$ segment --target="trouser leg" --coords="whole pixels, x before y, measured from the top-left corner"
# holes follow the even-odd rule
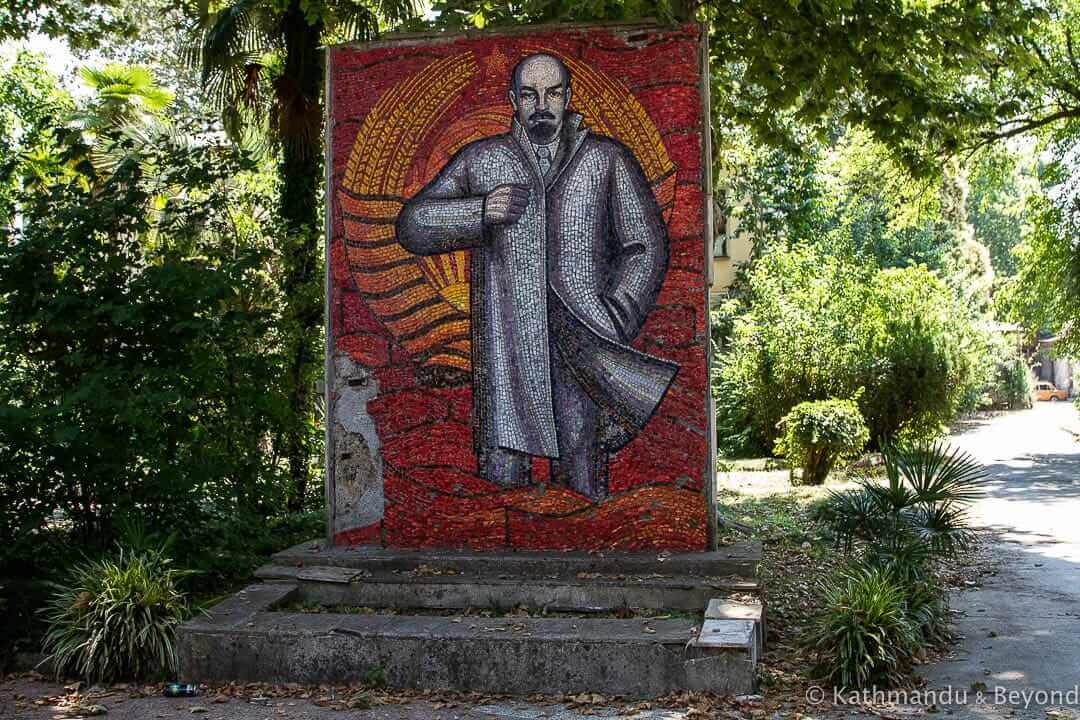
[[[503,487],[518,487],[528,485],[531,479],[531,456],[503,448],[481,448],[478,454],[479,467],[482,478]]]
[[[600,413],[595,403],[578,383],[558,352],[553,348],[552,354],[553,404],[559,459],[552,462],[552,480],[590,498],[595,501],[607,496],[608,489],[608,457],[598,441]]]

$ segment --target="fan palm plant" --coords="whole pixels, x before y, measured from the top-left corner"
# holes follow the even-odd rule
[[[818,521],[828,527],[845,550],[857,549],[860,554],[847,574],[825,580],[819,593],[825,610],[811,623],[810,644],[819,659],[818,674],[840,686],[860,687],[876,681],[894,682],[900,679],[914,650],[925,643],[936,643],[950,636],[948,598],[935,569],[934,558],[950,556],[970,544],[973,538],[966,513],[970,503],[980,495],[986,475],[982,466],[974,458],[941,442],[924,442],[911,445],[885,444],[882,449],[885,481],[864,477],[857,488],[842,492],[833,491],[818,512]]]
[[[80,75],[93,94],[92,100],[73,116],[75,123],[84,130],[93,132],[120,126],[143,124],[155,121],[172,101],[173,94],[157,85],[150,70],[144,67],[131,65],[110,64],[100,68],[85,67],[80,70]]]
[[[818,519],[832,530],[838,542],[848,549],[857,543],[863,544],[869,552],[881,558],[892,557],[898,562],[918,566],[931,556],[947,556],[967,547],[974,536],[968,524],[967,508],[981,493],[986,476],[982,465],[971,456],[942,442],[923,442],[912,445],[885,444],[882,449],[885,482],[864,477],[855,489],[832,493],[819,511]]]
[[[289,437],[282,439],[293,485],[289,503],[292,510],[301,510],[307,489],[312,451],[314,412],[312,389],[319,366],[318,339],[322,315],[318,249],[322,226],[319,216],[319,188],[323,178],[320,145],[322,123],[323,43],[368,40],[384,29],[417,16],[415,0],[193,0],[191,6],[202,41],[193,50],[193,62],[201,69],[203,85],[220,110],[226,129],[235,136],[259,127],[280,151],[280,210],[285,232],[282,256],[283,289],[288,302],[283,314],[291,331],[287,339],[290,361],[288,369],[289,407],[295,425]]]

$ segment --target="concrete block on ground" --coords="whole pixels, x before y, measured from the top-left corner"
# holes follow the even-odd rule
[[[688,651],[694,656],[704,658],[723,657],[725,662],[732,657],[741,658],[751,669],[755,668],[759,659],[759,648],[756,636],[757,625],[751,620],[727,619],[706,619],[695,636],[688,644]]]
[[[764,652],[766,645],[767,630],[766,617],[763,604],[757,601],[735,601],[724,598],[714,598],[709,601],[705,614],[706,621],[719,619],[748,620],[755,622],[755,634],[759,656]]]

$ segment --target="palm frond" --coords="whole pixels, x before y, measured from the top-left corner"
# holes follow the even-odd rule
[[[817,511],[815,517],[816,521],[829,528],[839,544],[846,550],[850,550],[856,541],[874,533],[873,529],[879,524],[883,515],[878,499],[861,487],[841,492],[832,491]]]
[[[922,540],[937,554],[955,553],[971,546],[976,536],[969,526],[969,520],[965,509],[949,503],[934,503],[922,506],[916,511],[914,520],[911,524]]]
[[[377,36],[380,30],[380,14],[362,2],[345,2],[334,8],[334,14],[326,28],[325,39],[329,44],[370,40]]]
[[[273,18],[268,16],[266,4],[260,0],[236,0],[224,8],[214,9],[207,3],[201,3],[196,29],[202,36],[202,42],[194,47],[188,61],[200,70],[203,86],[209,98],[221,108],[240,103],[252,108],[265,104],[264,94],[265,80],[262,76],[265,55],[275,50],[281,44],[273,28]]]
[[[909,446],[887,446],[882,450],[886,465],[894,465],[897,472],[913,489],[919,503],[939,503],[943,502],[968,504],[982,495],[986,474],[982,464],[966,452],[951,448],[943,441],[921,443]]]
[[[80,129],[94,132],[155,119],[173,101],[173,94],[158,85],[149,69],[140,66],[111,64],[100,68],[86,67],[80,68],[80,75],[86,84],[93,92],[93,97],[85,107],[72,115],[69,119]]]

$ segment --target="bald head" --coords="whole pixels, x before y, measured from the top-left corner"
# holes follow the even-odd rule
[[[552,142],[558,137],[570,98],[570,74],[564,63],[553,55],[540,53],[526,56],[513,69],[509,97],[516,117],[534,143],[545,144]]]
[[[513,68],[511,80],[511,91],[519,92],[522,82],[522,77],[525,70],[541,71],[547,76],[557,75],[564,88],[569,88],[570,82],[570,72],[562,60],[556,56],[544,53],[535,53],[522,58]]]

